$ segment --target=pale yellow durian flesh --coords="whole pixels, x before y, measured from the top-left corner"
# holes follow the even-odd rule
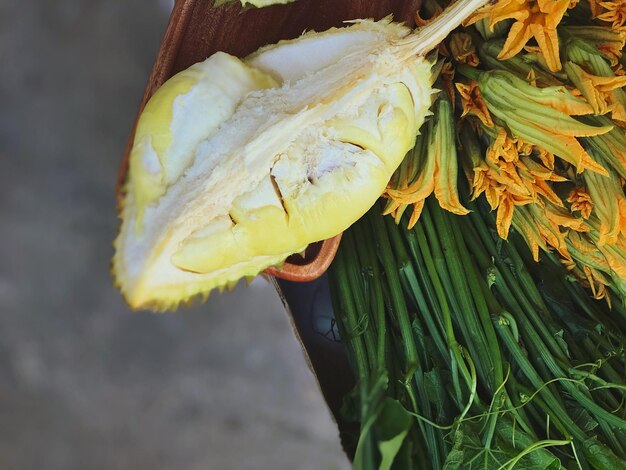
[[[303,250],[308,244],[334,236],[350,226],[371,207],[414,142],[431,102],[430,66],[421,55],[407,54],[414,39],[408,28],[386,21],[360,21],[349,27],[304,35],[300,38],[261,49],[243,61],[221,52],[173,77],[158,90],[141,115],[132,152],[120,233],[115,243],[113,273],[128,303],[135,308],[169,309],[190,298],[230,284],[283,261],[289,255]]]
[[[170,79],[147,103],[138,121],[130,157],[129,180],[139,218],[147,205],[156,201],[165,193],[166,188],[176,181],[193,161],[195,150],[200,142],[212,136],[221,124],[233,114],[235,109],[248,93],[257,89],[274,87],[279,84],[270,76],[246,65],[235,57],[219,52],[204,61],[193,65]]]

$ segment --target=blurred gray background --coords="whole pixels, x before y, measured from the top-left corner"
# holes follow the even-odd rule
[[[130,313],[112,284],[108,268],[117,224],[113,190],[118,163],[172,5],[163,0],[0,0],[0,469],[330,469],[347,467],[334,426],[275,292],[261,279],[249,287],[239,286],[231,295],[213,296],[205,305],[171,314]]]

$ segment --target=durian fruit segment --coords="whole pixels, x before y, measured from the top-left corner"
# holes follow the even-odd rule
[[[303,139],[296,141],[274,165],[271,172],[282,196],[284,206],[290,215],[290,227],[300,239],[321,240],[329,238],[346,229],[367,211],[384,190],[393,172],[397,168],[408,149],[413,146],[422,118],[416,117],[411,95],[405,84],[400,82],[381,87],[362,105],[352,112],[336,116],[325,123],[323,134],[310,141]]]
[[[197,230],[181,243],[171,259],[172,263],[180,269],[199,274],[226,272],[234,265],[239,265],[239,269],[245,268],[247,275],[256,275],[259,269],[257,257],[262,254],[264,263],[271,259],[276,259],[275,263],[279,263],[294,250],[293,246],[297,241],[293,233],[289,230],[288,217],[276,192],[269,174],[257,187],[235,200],[229,214],[216,217],[205,226]]]
[[[249,92],[230,116],[211,126],[212,131],[185,155],[184,171],[157,197],[142,207],[133,200],[135,175],[130,175],[121,231],[116,243],[114,274],[129,304],[135,308],[169,309],[197,294],[204,294],[282,262],[290,254],[302,251],[308,244],[336,235],[354,223],[379,198],[392,174],[412,145],[430,104],[430,64],[419,56],[401,64],[394,55],[394,43],[409,33],[407,28],[388,22],[362,21],[352,26],[323,33],[308,33],[300,39],[309,47],[322,39],[326,44],[310,62],[292,66],[291,58],[299,40],[281,42],[250,57],[245,66],[283,83],[278,86]],[[153,129],[167,125],[167,117],[162,118]],[[214,81],[200,86],[214,87]]]
[[[233,114],[235,109],[247,94],[254,90],[277,86],[276,81],[270,76],[247,65],[237,58],[219,51],[203,62],[197,63],[169,79],[152,97],[146,105],[138,121],[130,157],[129,180],[137,212],[140,219],[146,206],[158,200],[169,186],[177,180],[192,162],[195,149],[201,141],[211,137],[222,123]]]

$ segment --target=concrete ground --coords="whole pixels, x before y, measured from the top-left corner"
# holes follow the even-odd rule
[[[174,314],[130,313],[112,284],[108,271],[117,224],[113,192],[117,166],[168,16],[169,2],[153,0],[28,1],[0,0],[0,343],[0,468],[5,469],[328,469],[347,467],[334,426],[274,291],[260,280],[231,294],[213,297],[204,305]]]

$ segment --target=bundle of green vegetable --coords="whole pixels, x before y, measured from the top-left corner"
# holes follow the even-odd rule
[[[453,33],[440,47],[438,88],[442,90],[412,152],[407,155],[387,187],[385,204],[374,208],[347,232],[330,274],[333,301],[358,384],[354,394],[346,399],[345,419],[360,423],[360,434],[355,439],[355,468],[626,468],[626,360],[623,341],[626,330],[626,132],[626,82],[622,52],[626,38],[626,1],[499,0],[479,11],[468,23],[474,24]],[[436,16],[442,8],[435,0],[425,0],[425,16]]]
[[[552,256],[546,256],[536,265],[522,239],[512,233],[508,243],[501,243],[491,216],[475,204],[466,204],[473,212],[465,217],[451,215],[429,198],[415,227],[407,230],[408,214],[396,226],[390,218],[381,216],[381,206],[375,207],[346,233],[330,274],[334,308],[358,382],[354,394],[346,400],[345,419],[361,423],[354,459],[354,468],[600,468],[607,469],[626,468],[626,418],[624,408],[624,331],[626,314],[621,303],[611,310],[591,298]]]

